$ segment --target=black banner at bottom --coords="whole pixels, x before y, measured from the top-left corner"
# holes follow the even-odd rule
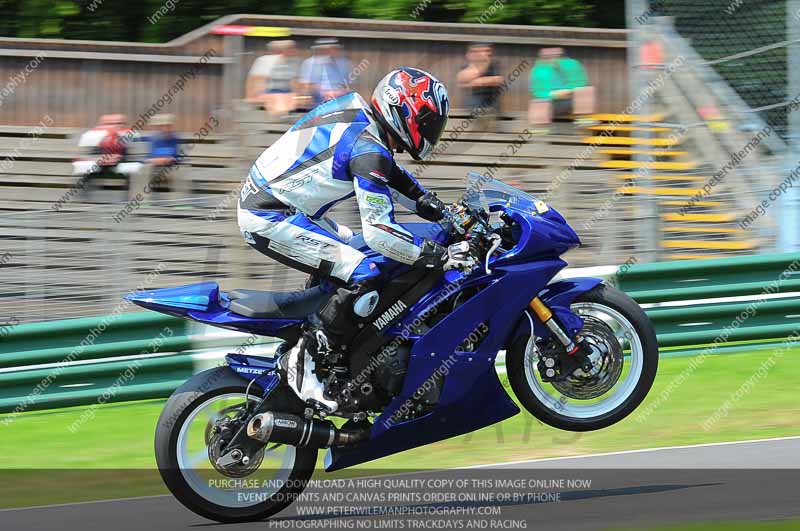
[[[757,530],[757,521],[785,521],[784,529],[800,528],[800,469],[777,470],[681,469],[656,470],[614,469],[537,469],[480,468],[442,471],[361,470],[329,475],[319,471],[301,494],[285,499],[293,503],[275,516],[257,523],[245,524],[246,529],[524,529],[570,530],[649,529],[665,525],[708,524],[710,529],[726,529],[718,522],[746,522]],[[165,489],[156,470],[1,470],[0,475],[0,500],[5,508],[0,514],[3,530],[140,530],[183,529],[211,522],[184,509]],[[284,482],[271,478],[280,471],[263,471],[243,478],[227,478],[209,470],[197,470],[192,480],[208,497],[245,507],[285,496],[279,488]]]

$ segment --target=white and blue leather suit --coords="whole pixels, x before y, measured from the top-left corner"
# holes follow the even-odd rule
[[[424,240],[405,229],[395,221],[395,200],[429,220],[439,220],[442,216],[417,207],[417,202],[427,192],[412,175],[397,164],[388,145],[386,134],[373,116],[368,104],[357,93],[351,93],[321,105],[304,116],[256,160],[241,191],[238,207],[238,223],[246,241],[260,252],[286,265],[341,285],[358,283],[376,278],[380,273],[378,265],[359,250],[348,245],[353,236],[351,230],[326,217],[326,213],[338,203],[355,196],[361,217],[364,241],[373,250],[393,260],[408,264],[416,263],[423,252]]]

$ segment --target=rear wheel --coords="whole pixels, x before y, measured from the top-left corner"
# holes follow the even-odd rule
[[[209,519],[227,523],[259,520],[274,515],[288,506],[300,495],[313,473],[318,450],[284,445],[267,445],[249,458],[249,463],[225,467],[217,465],[217,459],[224,453],[219,427],[227,425],[237,430],[248,401],[253,406],[260,389],[252,389],[249,398],[245,397],[247,382],[236,376],[228,367],[219,367],[196,375],[172,394],[158,420],[155,442],[156,460],[163,480],[171,492],[181,503],[194,512]],[[278,387],[268,399],[277,411],[290,411],[291,405],[283,394],[285,387]]]
[[[507,360],[509,380],[516,395],[528,411],[541,421],[556,428],[572,431],[590,431],[607,427],[622,420],[638,407],[649,391],[656,376],[658,361],[658,344],[653,327],[645,313],[635,301],[617,289],[601,284],[579,297],[571,306],[571,310],[584,318],[584,327],[579,333],[590,349],[593,369],[588,372],[578,368],[565,380],[545,382],[539,370],[540,350],[536,342],[528,335],[519,338],[507,352]]]

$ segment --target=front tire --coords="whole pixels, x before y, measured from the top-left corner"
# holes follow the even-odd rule
[[[232,415],[245,404],[247,382],[234,374],[229,367],[218,367],[197,374],[176,390],[167,402],[158,421],[155,439],[156,462],[163,480],[173,495],[186,507],[200,516],[223,523],[234,523],[259,520],[272,516],[293,503],[304,489],[313,474],[317,457],[317,449],[277,445],[261,450],[257,468],[253,470],[241,470],[237,476],[227,476],[214,469],[208,456],[210,427],[219,418]],[[268,399],[275,410],[294,412],[292,396],[280,385]],[[250,391],[250,401],[262,391],[254,386]]]
[[[555,385],[542,381],[537,369],[538,352],[529,335],[523,335],[507,350],[508,377],[514,393],[528,411],[542,422],[560,429],[579,432],[597,430],[610,426],[622,420],[635,410],[647,395],[655,379],[658,363],[658,342],[651,322],[640,306],[626,294],[612,287],[601,284],[578,297],[570,308],[583,317],[599,319],[608,325],[619,343],[619,348],[625,352],[622,363],[627,371],[624,377],[620,374],[616,385],[602,396],[587,400],[571,398],[559,392]],[[618,328],[614,329],[613,322],[617,322]]]

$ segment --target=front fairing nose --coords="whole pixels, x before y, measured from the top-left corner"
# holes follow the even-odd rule
[[[576,231],[572,228],[560,214],[554,211],[560,219],[559,227],[564,244],[570,247],[577,247],[581,245],[581,241],[579,236]]]
[[[571,249],[580,245],[580,239],[577,234],[561,215],[553,209],[540,213],[528,209],[504,208],[505,212],[514,220],[517,230],[515,247],[505,256],[506,260],[516,261],[522,259],[540,259],[544,257],[559,256]]]
[[[546,221],[549,228],[550,237],[554,240],[559,242],[565,247],[571,248],[579,246],[581,242],[579,237],[575,230],[569,225],[564,217],[556,210],[550,207],[548,211],[538,216]]]

